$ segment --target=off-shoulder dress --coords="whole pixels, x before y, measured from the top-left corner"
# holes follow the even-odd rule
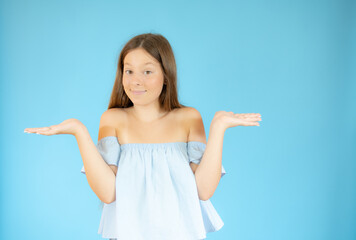
[[[207,145],[198,141],[182,142],[152,143],[135,143],[119,144],[117,136],[107,136],[99,140],[96,146],[99,152],[108,165],[114,165],[118,167],[116,178],[116,200],[109,204],[104,203],[98,233],[104,238],[122,240],[197,240],[205,239],[208,232],[218,231],[224,224],[210,200],[203,201],[199,199],[194,173],[190,167],[189,162],[199,164]],[[221,176],[226,174],[223,166]],[[85,174],[84,165],[80,171]]]

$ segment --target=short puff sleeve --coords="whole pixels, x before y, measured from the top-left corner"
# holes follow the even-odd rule
[[[108,136],[99,140],[96,146],[99,152],[105,161],[108,165],[113,165],[118,166],[120,154],[120,145],[118,141],[116,136]],[[84,164],[81,170],[82,173],[85,174]]]
[[[187,147],[189,162],[192,162],[196,164],[199,164],[201,160],[206,148],[206,144],[201,142],[195,141],[189,141]],[[225,175],[226,173],[225,169],[224,168],[222,164],[222,168],[221,177]]]
[[[203,216],[204,225],[206,232],[211,232],[218,231],[224,224],[224,223],[211,202],[210,199],[209,199],[205,201],[201,200],[199,201],[201,208],[202,218]],[[192,142],[188,142],[188,154],[189,162],[192,162],[196,164],[199,164],[201,160],[206,148],[206,144],[205,144],[201,142],[194,141],[190,141]],[[226,173],[224,168],[222,165],[222,170],[221,177],[225,175]]]

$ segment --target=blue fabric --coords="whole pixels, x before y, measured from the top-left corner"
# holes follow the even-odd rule
[[[195,163],[195,164],[199,164],[204,153],[206,148],[206,144],[201,142],[193,141],[187,143],[188,149],[187,148],[189,159],[189,161]],[[221,177],[224,176],[226,172],[222,164],[222,172]]]
[[[99,152],[108,165],[113,165],[118,166],[118,164],[120,153],[121,148],[120,147],[116,137],[112,136],[111,136],[100,139],[98,142],[96,146]],[[81,172],[85,174],[85,170],[83,165]]]
[[[118,166],[116,177],[116,201],[104,205],[98,232],[104,238],[124,240],[198,240],[205,239],[208,232],[218,231],[224,224],[210,200],[204,201],[199,199],[194,175],[189,165],[190,161],[199,165],[207,144],[194,141],[189,142],[149,143],[132,143],[119,145],[116,136],[108,136],[100,140],[97,145],[98,150],[108,164]],[[222,177],[226,172],[222,166]],[[81,172],[85,174],[84,165]]]

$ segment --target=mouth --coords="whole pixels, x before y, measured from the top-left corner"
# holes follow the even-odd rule
[[[132,93],[136,95],[140,95],[145,93],[146,91],[147,93],[147,90],[139,91],[135,90],[131,90]]]

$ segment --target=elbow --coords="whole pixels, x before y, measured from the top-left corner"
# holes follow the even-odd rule
[[[110,204],[115,201],[102,201],[106,204]]]
[[[203,194],[199,193],[199,198],[200,200],[205,201],[209,200],[211,197],[211,195],[207,194]]]
[[[205,188],[201,187],[199,188],[198,186],[198,191],[199,199],[205,201],[209,200],[214,194],[215,190],[216,189],[209,188],[211,187]]]
[[[197,185],[199,199],[203,201],[207,201],[208,200],[213,196],[214,192],[215,191],[211,191],[213,190],[208,186]]]
[[[210,199],[209,197],[200,197],[199,199],[203,201],[206,201]]]
[[[101,200],[103,203],[108,204],[113,203],[109,200],[107,199],[103,200],[105,199]]]
[[[110,190],[105,191],[105,194],[101,197],[103,198],[102,201],[103,202],[107,204],[111,204],[111,203],[115,202],[116,198],[116,190],[114,185]]]
[[[213,195],[216,189],[218,182],[215,183],[217,184],[213,186],[214,183],[209,182],[204,179],[198,178],[197,174],[196,176],[196,183],[198,191],[199,199],[203,201],[206,201],[210,199]]]
[[[115,194],[112,196],[108,196],[101,199],[100,200],[106,204],[110,204],[114,202],[115,202],[116,199]]]
[[[116,200],[114,199],[106,199],[101,201],[104,202],[106,204],[110,204],[114,202]]]

